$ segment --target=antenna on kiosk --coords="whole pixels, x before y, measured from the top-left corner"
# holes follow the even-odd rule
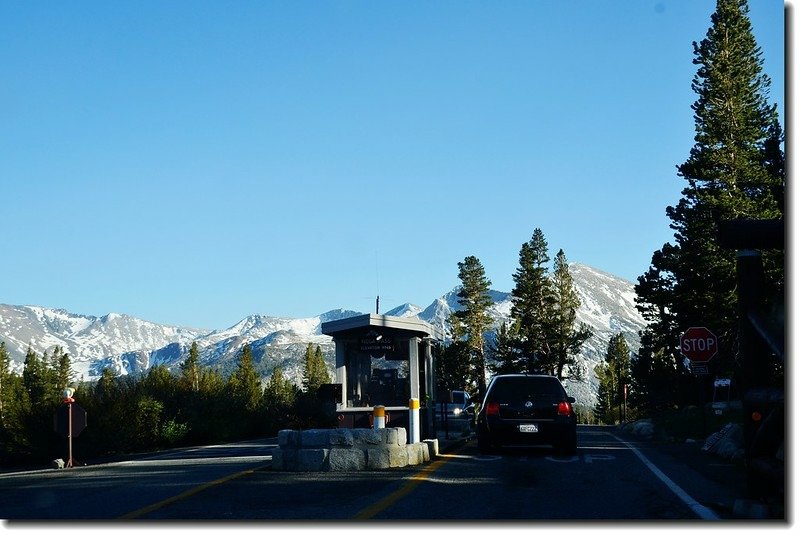
[[[375,258],[376,280],[376,307],[375,314],[379,316],[379,303],[380,299],[379,294],[380,293],[379,288],[378,256],[378,252],[379,251],[375,250]]]

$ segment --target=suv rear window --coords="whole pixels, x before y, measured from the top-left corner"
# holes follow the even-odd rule
[[[496,379],[489,394],[490,400],[499,400],[513,402],[529,399],[538,398],[548,398],[563,399],[566,395],[565,391],[559,380],[555,377],[506,377]]]

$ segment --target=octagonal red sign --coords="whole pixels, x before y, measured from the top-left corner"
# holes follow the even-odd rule
[[[717,336],[705,327],[691,327],[680,337],[680,350],[681,354],[693,362],[707,362],[717,354]]]

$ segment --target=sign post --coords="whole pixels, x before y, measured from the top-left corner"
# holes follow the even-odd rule
[[[56,412],[54,420],[54,425],[55,431],[67,438],[68,444],[68,457],[65,467],[73,467],[74,465],[72,441],[73,437],[77,437],[86,426],[86,412],[72,397],[75,389],[67,388],[63,392],[63,405]]]
[[[702,424],[704,435],[706,430],[705,407],[702,376],[708,375],[709,371],[708,363],[718,353],[717,336],[705,327],[691,327],[684,332],[680,339],[680,353],[689,360],[692,372],[698,379],[698,393],[701,412]]]

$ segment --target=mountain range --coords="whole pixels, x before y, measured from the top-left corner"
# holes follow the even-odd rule
[[[280,366],[287,377],[298,382],[302,373],[302,358],[308,343],[320,345],[332,371],[334,352],[332,339],[320,331],[320,323],[362,314],[357,311],[337,309],[313,317],[297,319],[255,315],[248,316],[227,329],[211,331],[163,325],[121,314],[111,313],[101,317],[88,316],[44,307],[0,304],[0,341],[4,341],[12,362],[12,370],[20,374],[28,346],[40,354],[59,346],[69,353],[76,380],[96,380],[108,366],[118,375],[140,373],[159,363],[175,370],[186,357],[193,341],[198,344],[201,364],[218,368],[225,374],[234,368],[242,346],[249,342],[259,371],[266,380],[276,366]],[[597,382],[593,369],[604,357],[608,341],[615,334],[622,332],[633,352],[639,348],[639,332],[646,323],[635,308],[633,283],[583,264],[572,263],[570,269],[581,304],[576,319],[589,325],[595,334],[584,346],[578,359],[585,373],[582,382],[567,381],[565,386],[581,405],[592,406],[596,402]],[[445,330],[450,312],[459,309],[456,288],[434,300],[426,309],[408,302],[384,313],[402,317],[417,317]],[[508,319],[511,309],[511,293],[491,290],[492,306],[489,312],[495,326]]]

